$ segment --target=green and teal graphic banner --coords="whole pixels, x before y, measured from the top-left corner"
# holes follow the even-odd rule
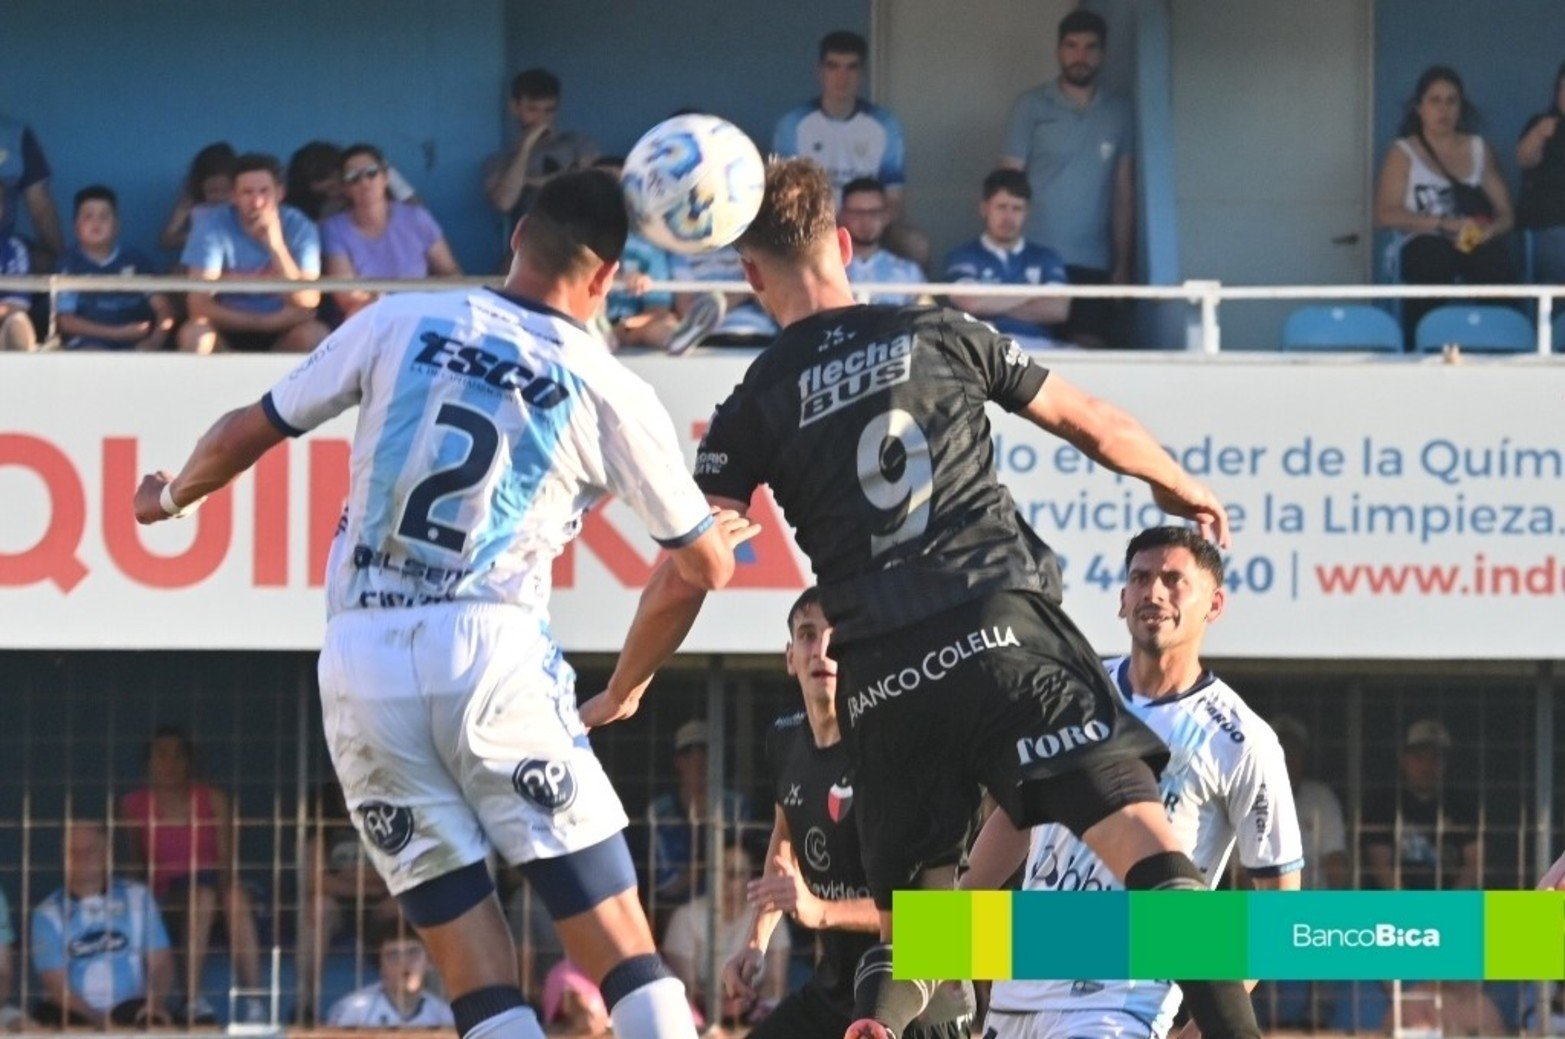
[[[898,891],[894,899],[894,973],[900,978],[1284,980],[1565,980],[1565,891],[1416,892],[1146,891],[1043,892],[1033,891]]]

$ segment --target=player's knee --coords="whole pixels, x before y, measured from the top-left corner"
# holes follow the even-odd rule
[[[1207,890],[1206,878],[1186,854],[1180,852],[1164,851],[1147,856],[1132,865],[1125,875],[1125,887],[1130,890]]]
[[[476,990],[455,998],[451,1005],[458,1034],[465,1039],[542,1039],[543,1034],[534,1012],[526,1003],[519,988],[511,985],[497,985]]]
[[[595,845],[555,858],[533,860],[521,867],[528,883],[543,902],[553,920],[562,920],[587,911],[608,899],[636,886],[635,869],[623,833],[617,833]]]
[[[408,920],[418,928],[434,927],[453,921],[485,900],[494,890],[493,882],[484,863],[480,861],[427,881],[398,895],[398,900]]]

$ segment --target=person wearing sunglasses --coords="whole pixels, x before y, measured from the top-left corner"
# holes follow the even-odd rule
[[[436,220],[424,207],[394,200],[388,190],[389,166],[379,149],[370,144],[353,144],[344,151],[340,172],[349,208],[321,222],[326,277],[337,278],[422,278],[432,276],[452,277],[462,273]],[[377,299],[377,293],[356,290],[331,294],[345,318]]]

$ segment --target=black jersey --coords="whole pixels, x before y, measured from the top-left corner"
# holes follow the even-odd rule
[[[958,311],[934,307],[857,306],[822,312],[792,324],[751,366],[742,382],[716,410],[698,456],[694,475],[703,492],[748,502],[757,486],[768,483],[815,571],[825,613],[842,643],[891,631],[992,592],[1008,589],[1037,591],[1059,599],[1058,563],[1019,515],[1009,492],[998,480],[986,400],[1015,411],[1031,402],[1048,376],[1014,341]]]
[[[779,718],[767,732],[766,753],[774,778],[776,802],[786,818],[803,879],[814,895],[832,901],[870,897],[855,822],[851,814],[853,802],[852,769],[843,741],[826,748],[817,748],[806,715],[802,711]],[[837,1001],[852,1007],[854,970],[863,952],[879,941],[874,933],[821,930],[822,955],[816,969],[816,980]]]

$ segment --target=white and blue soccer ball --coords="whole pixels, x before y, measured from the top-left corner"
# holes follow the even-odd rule
[[[623,171],[623,188],[635,230],[654,244],[676,253],[689,254],[713,250],[729,245],[743,233],[758,213],[763,198],[765,166],[757,148],[741,130],[719,117],[701,114],[679,115],[659,123],[643,135],[628,154]]]

